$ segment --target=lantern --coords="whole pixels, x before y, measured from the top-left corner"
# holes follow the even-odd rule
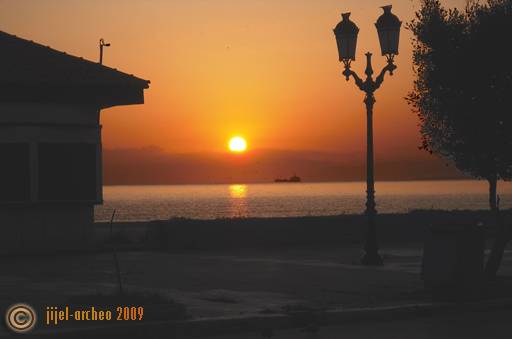
[[[375,25],[377,29],[382,53],[382,55],[398,55],[398,50],[401,22],[398,17],[391,13],[392,5],[380,7],[385,11],[378,19]]]
[[[357,36],[360,29],[349,19],[350,13],[342,13],[342,19],[334,29],[334,33],[336,38],[339,56],[339,61],[344,61],[355,60],[355,55],[357,40]]]

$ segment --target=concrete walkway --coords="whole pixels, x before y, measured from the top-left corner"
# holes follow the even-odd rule
[[[124,288],[130,291],[151,291],[171,298],[185,305],[192,319],[275,314],[305,310],[347,309],[357,307],[370,307],[416,303],[430,301],[429,297],[424,291],[419,275],[421,259],[421,245],[387,246],[382,249],[386,264],[382,267],[364,267],[357,264],[360,254],[360,247],[272,250],[250,250],[166,253],[160,252],[123,252],[118,254]],[[43,310],[47,306],[69,304],[69,297],[110,293],[117,289],[113,255],[106,253],[101,254],[46,256],[23,258],[3,258],[0,262],[2,273],[0,280],[0,305],[2,313],[12,303],[25,302]],[[512,251],[507,251],[501,274],[512,274]]]
[[[186,304],[193,318],[202,317],[237,315],[243,313],[280,312],[283,306],[306,305],[318,307],[346,307],[379,305],[394,302],[414,300],[421,296],[422,284],[418,276],[421,251],[415,248],[383,249],[387,265],[377,268],[362,267],[356,264],[360,255],[359,248],[338,249],[297,249],[281,251],[271,250],[247,250],[232,252],[190,252],[172,253],[150,252],[122,252],[118,254],[123,282],[126,288],[158,291]],[[56,303],[65,301],[66,297],[79,294],[106,293],[116,289],[116,278],[112,254],[105,253],[94,255],[71,255],[35,257],[18,259],[14,258],[2,260],[2,271],[0,297],[2,304],[24,300],[34,303],[52,301]]]
[[[272,331],[272,339],[340,339],[344,338],[357,339],[435,339],[481,339],[485,338],[502,339],[508,339],[511,335],[510,316],[512,309],[500,311],[460,314],[437,317],[438,316],[412,319],[377,322],[372,322],[370,327],[368,323],[360,323],[348,324],[338,327],[329,327],[276,331]],[[259,333],[237,334],[210,337],[212,339],[261,339],[266,338]]]

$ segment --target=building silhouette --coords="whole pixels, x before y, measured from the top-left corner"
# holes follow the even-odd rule
[[[88,248],[92,229],[95,204],[103,203],[102,186],[102,155],[100,113],[102,109],[119,105],[142,104],[144,100],[144,89],[149,88],[149,81],[119,71],[0,31],[0,252],[32,252]]]

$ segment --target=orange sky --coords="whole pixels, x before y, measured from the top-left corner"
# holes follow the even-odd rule
[[[378,53],[378,38],[373,24],[382,11],[379,7],[392,2],[394,11],[404,22],[410,20],[418,4],[417,0],[384,1],[362,0],[144,0],[0,0],[0,29],[91,60],[98,60],[98,39],[102,37],[113,45],[105,51],[104,64],[150,80],[152,85],[146,92],[146,104],[108,109],[102,112],[103,138],[105,148],[143,147],[155,144],[168,152],[180,153],[225,151],[227,139],[234,134],[245,135],[251,149],[318,150],[339,153],[365,153],[365,123],[363,94],[341,76],[332,29],[339,20],[341,12],[352,11],[351,17],[360,28],[357,58],[353,68],[362,75],[364,68],[364,51],[374,51],[374,68],[380,70],[385,61]],[[403,29],[400,54],[396,59],[398,69],[392,78],[388,77],[376,95],[375,122],[377,153],[382,155],[391,152],[413,157],[420,156],[417,120],[403,99],[411,86],[412,76],[410,34]],[[465,4],[464,0],[444,1],[449,6]]]

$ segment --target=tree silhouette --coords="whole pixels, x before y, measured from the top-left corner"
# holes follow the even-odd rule
[[[464,10],[444,9],[439,0],[422,0],[421,7],[416,16],[407,26],[413,33],[413,63],[416,76],[413,89],[406,98],[415,113],[419,116],[422,139],[421,148],[437,155],[452,163],[461,171],[479,179],[486,179],[489,184],[489,202],[491,209],[497,213],[497,183],[499,179],[508,180],[512,178],[512,45],[509,40],[512,32],[512,0],[489,0],[484,3],[476,1],[469,2]],[[504,236],[498,241],[506,241],[504,234],[498,233]]]

